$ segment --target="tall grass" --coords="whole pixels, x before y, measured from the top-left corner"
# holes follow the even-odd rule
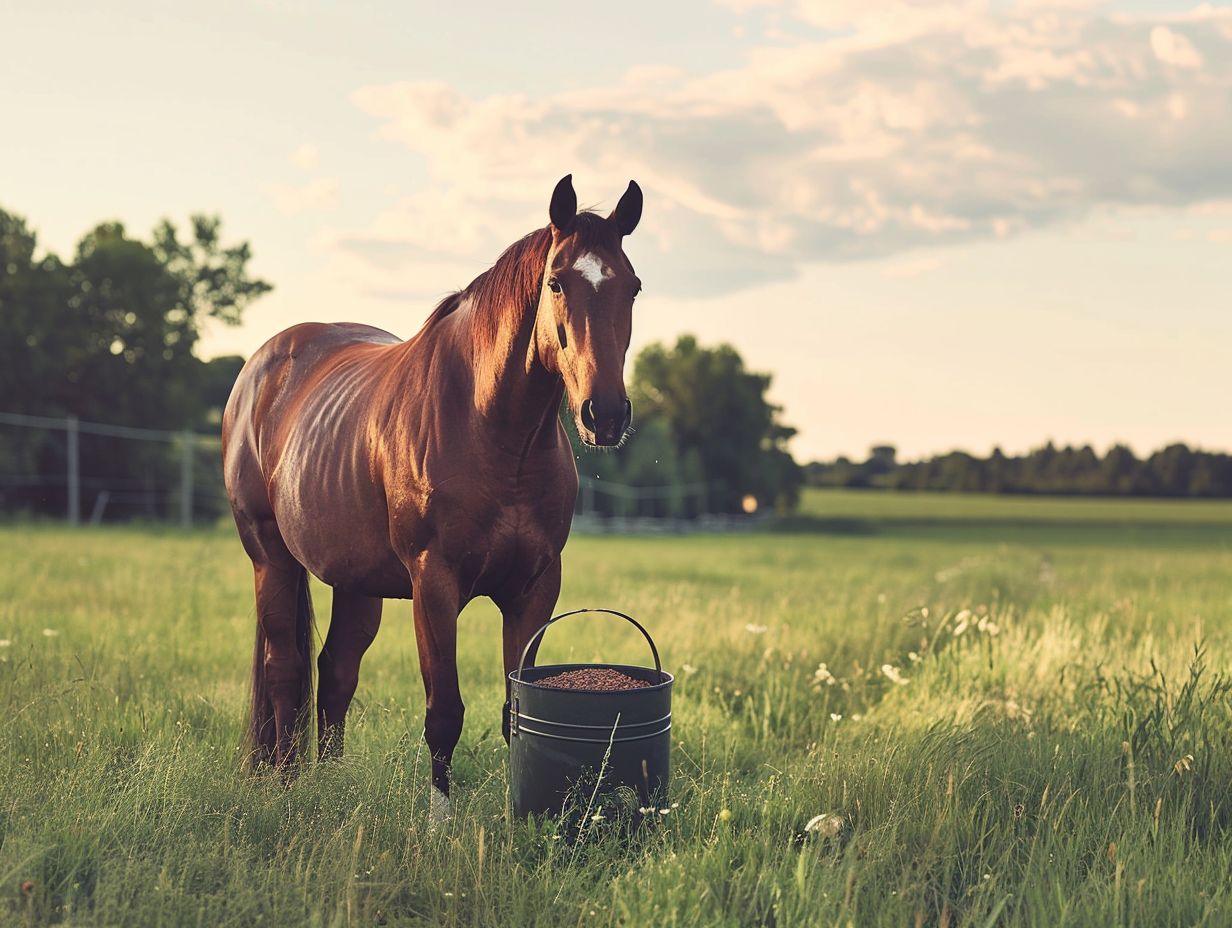
[[[602,828],[573,845],[552,831],[508,818],[498,614],[486,603],[470,606],[461,620],[460,667],[468,724],[456,757],[456,817],[444,827],[428,828],[428,760],[420,735],[423,705],[408,604],[392,604],[364,667],[342,762],[308,768],[288,787],[243,773],[238,755],[253,618],[250,569],[233,534],[10,527],[0,533],[0,731],[0,923],[96,925],[1163,925],[1232,924],[1232,685],[1229,681],[1232,521],[1195,507],[1193,541],[1181,512],[1153,542],[1148,518],[1085,519],[1082,504],[1062,505],[1020,532],[991,501],[940,527],[845,495],[810,499],[814,513],[841,507],[860,533],[664,538],[574,538],[567,551],[563,607],[610,604],[644,620],[676,675],[672,810],[629,842]],[[603,658],[644,664],[643,644],[620,623],[579,616],[550,631],[540,661]],[[820,812],[840,823],[828,836],[804,828]],[[314,587],[319,616],[328,621],[328,589]]]

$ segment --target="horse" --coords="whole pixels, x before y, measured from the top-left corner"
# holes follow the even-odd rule
[[[247,745],[254,768],[288,771],[308,755],[313,695],[313,619],[308,574],[333,587],[332,618],[317,661],[317,755],[323,760],[342,754],[346,713],[357,687],[361,660],[378,633],[384,598],[412,599],[417,648],[426,701],[424,737],[431,753],[431,818],[438,821],[450,815],[450,764],[463,727],[464,707],[455,663],[458,612],[475,597],[488,596],[502,612],[506,697],[502,729],[509,742],[509,675],[532,634],[551,617],[561,589],[561,552],[570,530],[578,486],[575,454],[560,418],[563,395],[585,445],[617,446],[629,431],[633,411],[623,382],[634,300],[642,285],[622,247],[641,219],[643,192],[632,180],[610,216],[579,210],[570,174],[552,190],[546,225],[512,244],[484,274],[439,302],[417,334],[406,342],[379,328],[353,323],[303,323],[276,334],[249,359],[238,376],[223,415],[224,480],[240,538],[254,569],[257,618]]]

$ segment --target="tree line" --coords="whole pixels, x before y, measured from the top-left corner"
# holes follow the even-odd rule
[[[246,309],[272,286],[251,273],[249,243],[225,244],[218,217],[193,215],[186,232],[163,220],[147,238],[132,236],[120,222],[101,223],[83,236],[68,259],[39,249],[36,234],[22,217],[0,211],[0,411],[216,435],[225,403],[244,359],[234,356],[203,360],[197,354],[202,327],[209,322],[239,325]],[[631,381],[636,435],[616,453],[601,454],[581,449],[569,414],[563,417],[578,450],[582,477],[640,488],[624,498],[590,490],[594,510],[606,514],[675,515],[741,511],[752,497],[759,507],[794,505],[804,475],[786,448],[794,430],[780,423],[780,410],[766,399],[770,376],[749,371],[731,346],[705,347],[686,336],[672,346],[652,345],[635,358]],[[125,487],[142,505],[112,508],[114,517],[168,518],[178,505],[179,450],[161,443],[133,441],[82,433],[78,454],[84,488]],[[66,510],[66,443],[63,431],[0,426],[0,511],[62,516]],[[207,454],[194,471],[198,517],[219,516],[225,511],[218,454]]]
[[[1057,447],[1050,442],[1021,456],[1006,455],[998,448],[985,458],[956,450],[914,462],[898,462],[893,446],[874,446],[866,460],[857,463],[843,457],[830,462],[813,462],[805,466],[807,484],[817,486],[1010,494],[1232,498],[1232,454],[1194,449],[1176,442],[1139,459],[1127,446],[1116,444],[1101,456],[1090,445]]]

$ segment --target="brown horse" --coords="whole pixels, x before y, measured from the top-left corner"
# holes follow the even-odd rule
[[[474,597],[488,595],[502,611],[505,672],[510,671],[531,634],[550,617],[560,592],[561,553],[570,529],[578,484],[574,453],[557,414],[565,392],[582,437],[591,446],[616,446],[626,433],[632,417],[622,375],[639,281],[621,246],[640,220],[643,194],[633,181],[609,217],[578,211],[570,175],[558,182],[549,205],[550,224],[515,243],[465,289],[444,299],[409,342],[365,325],[307,323],[283,331],[258,350],[240,373],[223,417],[224,476],[237,527],[255,571],[257,625],[249,738],[254,764],[290,765],[308,737],[312,697],[312,622],[307,573],[334,587],[333,610],[319,661],[318,750],[322,758],[342,751],[345,715],[356,688],[361,658],[379,630],[383,598],[413,598],[418,653],[427,700],[424,735],[432,755],[433,818],[449,815],[449,766],[464,723],[456,664],[456,625],[460,610]]]

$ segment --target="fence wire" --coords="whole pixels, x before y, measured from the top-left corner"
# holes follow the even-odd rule
[[[0,411],[0,513],[63,516],[71,525],[128,519],[179,523],[187,527],[197,523],[212,523],[230,510],[221,472],[221,435],[148,428]],[[650,486],[628,485],[581,475],[575,525],[582,532],[728,530],[754,524],[748,517],[716,515],[706,512],[711,485],[703,482]],[[142,443],[137,449],[125,443]]]

